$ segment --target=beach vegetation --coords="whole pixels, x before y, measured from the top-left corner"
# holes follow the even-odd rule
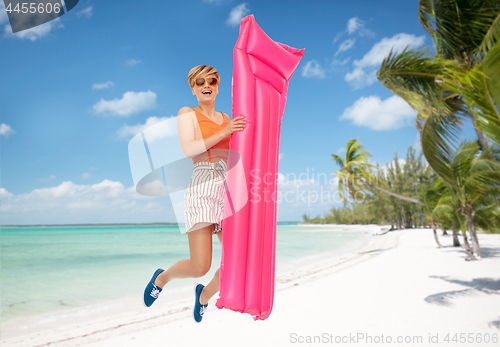
[[[422,191],[428,183],[428,178],[431,170],[423,158],[422,154],[416,156],[416,150],[410,146],[407,152],[406,159],[400,160],[396,151],[393,161],[383,167],[377,164],[368,164],[369,153],[356,138],[348,141],[345,158],[336,154],[332,154],[333,159],[340,168],[336,173],[339,179],[338,186],[338,192],[344,203],[343,207],[334,207],[321,218],[316,217],[317,223],[354,224],[391,224],[392,229],[408,228],[426,225],[420,197]],[[311,219],[306,222],[315,223]],[[358,199],[361,195],[363,199]]]
[[[371,171],[382,171],[379,167],[368,162],[370,155],[368,151],[362,146],[358,139],[350,139],[347,144],[346,152],[344,158],[337,154],[332,154],[332,158],[340,168],[335,174],[338,179],[338,192],[343,202],[346,203],[348,196],[355,199],[362,195],[364,190],[374,189],[399,199],[418,204],[418,200],[410,197],[398,194],[396,192],[388,190],[383,187],[385,181],[379,181],[377,176]]]
[[[496,147],[480,148],[478,141],[462,141],[457,150],[449,160],[450,164],[445,179],[441,177],[435,181],[447,190],[451,200],[459,204],[457,211],[465,217],[467,228],[471,236],[473,247],[473,256],[478,259],[482,256],[475,228],[479,227],[485,231],[495,231],[500,224],[500,207],[498,203],[500,175],[500,150]],[[444,191],[441,195],[445,195]]]
[[[384,167],[369,162],[370,153],[355,138],[348,141],[345,157],[332,153],[333,159],[340,168],[336,173],[339,194],[344,204],[342,208],[333,207],[322,219],[317,217],[309,222],[318,223],[364,224],[368,223],[391,224],[392,228],[407,228],[428,225],[432,227],[436,243],[441,247],[436,230],[439,226],[444,233],[451,228],[455,247],[459,245],[458,232],[462,231],[465,249],[473,259],[480,259],[481,253],[476,231],[499,232],[500,226],[500,78],[500,0],[420,0],[418,16],[422,25],[432,38],[433,46],[421,49],[405,49],[401,52],[391,51],[382,63],[377,75],[378,80],[417,111],[416,127],[420,134],[421,155],[417,156],[415,150],[410,146],[405,161],[400,160],[396,153],[393,161]],[[461,134],[464,125],[469,123],[474,129],[477,140],[463,140]],[[468,245],[467,230],[473,246]]]
[[[339,177],[339,195],[343,197],[344,207],[332,207],[323,217],[310,218],[304,213],[304,222],[322,224],[391,224],[391,229],[415,228],[429,226],[433,229],[433,233],[438,247],[442,247],[437,234],[437,229],[452,230],[454,246],[460,246],[457,232],[462,231],[465,250],[474,258],[479,259],[481,254],[476,232],[478,228],[484,232],[498,232],[500,224],[500,150],[495,145],[482,150],[478,141],[463,141],[447,160],[449,164],[447,176],[452,180],[446,180],[439,176],[427,163],[421,152],[418,156],[416,151],[411,145],[408,149],[404,160],[400,159],[396,151],[393,160],[382,168],[377,164],[367,164],[370,154],[356,139],[350,139],[346,156],[332,155],[336,163],[343,166],[336,173]],[[367,176],[373,181],[371,185],[362,184]],[[357,201],[356,196],[359,192],[364,195],[362,201]],[[468,231],[472,242],[471,248],[465,231]],[[383,186],[383,190],[373,188],[375,181],[378,186]],[[399,199],[400,195],[408,199]],[[360,178],[355,175],[364,176]]]
[[[406,101],[417,111],[416,126],[419,131],[422,151],[427,162],[449,191],[449,204],[459,205],[457,212],[463,215],[472,240],[474,259],[479,259],[481,254],[476,232],[478,225],[485,231],[498,230],[498,222],[495,216],[498,209],[498,164],[500,158],[497,154],[500,146],[500,52],[500,0],[420,0],[418,16],[422,25],[432,38],[433,48],[406,49],[399,53],[391,51],[382,63],[377,75],[378,79],[383,85]],[[441,218],[441,223],[447,223],[456,229],[457,221],[450,223],[452,219],[436,215],[434,210],[439,204],[428,191],[426,198],[431,199],[424,204],[427,218]],[[460,134],[465,123],[471,123],[477,136],[477,141],[462,141]]]
[[[439,175],[439,167],[443,165],[441,154],[450,150],[464,122],[470,119],[482,149],[490,146],[489,142],[500,145],[500,85],[498,79],[500,72],[500,0],[419,0],[419,20],[432,39],[434,48],[406,50],[398,54],[391,51],[384,60],[377,74],[379,81],[390,90],[405,100],[418,112],[416,122],[417,129],[421,132],[422,149],[428,162]]]

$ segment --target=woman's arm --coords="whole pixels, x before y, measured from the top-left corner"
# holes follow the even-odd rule
[[[192,158],[199,154],[205,152],[226,137],[230,135],[234,132],[243,129],[245,121],[239,120],[244,116],[237,117],[229,122],[222,130],[207,138],[196,140],[195,137],[195,125],[197,121],[195,112],[189,107],[184,107],[179,110],[177,123],[178,127],[178,132],[180,144],[184,155],[188,158]]]

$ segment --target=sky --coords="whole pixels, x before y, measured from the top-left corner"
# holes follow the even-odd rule
[[[414,110],[377,81],[376,72],[391,49],[432,47],[432,41],[418,21],[418,0],[286,1],[189,0],[183,1],[109,1],[81,0],[74,9],[57,19],[34,28],[13,34],[2,2],[0,2],[0,173],[1,225],[176,222],[169,197],[146,197],[135,192],[128,155],[128,142],[143,129],[176,115],[182,106],[197,107],[196,97],[192,95],[187,80],[189,69],[200,64],[215,65],[221,77],[215,109],[231,116],[231,99],[232,51],[238,36],[240,19],[252,13],[260,27],[274,40],[296,48],[305,48],[305,53],[289,84],[288,99],[282,122],[278,182],[278,221],[301,221],[303,214],[322,217],[332,206],[341,206],[334,174],[338,169],[330,154],[344,154],[348,140],[356,137],[371,154],[370,162],[385,165],[393,159],[395,151],[403,159],[410,144],[420,150]],[[463,137],[474,137],[471,125],[465,124]]]

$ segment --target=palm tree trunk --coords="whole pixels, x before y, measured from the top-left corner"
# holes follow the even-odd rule
[[[406,217],[402,201],[401,202],[401,212],[402,226],[403,228],[407,228]]]
[[[442,235],[448,235],[446,230],[447,229],[443,228]]]
[[[432,227],[435,240],[439,248],[443,248],[443,246],[441,245],[439,240],[438,237],[436,230],[436,224],[433,222],[431,222]]]
[[[472,218],[472,206],[469,204],[465,204],[465,205],[462,209],[462,213],[466,218],[473,245],[473,250],[474,256],[478,259],[482,258],[481,257],[481,252],[474,224]]]
[[[467,235],[465,230],[462,230],[462,233],[464,241],[464,247],[468,255],[472,255],[472,251],[468,242]]]
[[[469,115],[471,119],[479,142],[483,150],[489,147],[484,135],[480,129],[478,129],[477,124],[477,119],[476,115],[473,111],[469,110]]]
[[[458,247],[460,246],[460,242],[459,241],[457,232],[454,225],[452,225],[453,241],[453,245],[454,247]]]
[[[415,199],[403,196],[389,191],[377,186],[364,181],[358,178],[356,178],[358,181],[367,186],[389,195],[395,197],[399,199],[418,204],[423,204],[416,199]]]
[[[420,209],[420,217],[421,217],[420,219],[422,228],[425,228],[426,224],[425,215],[424,217],[423,208],[421,204]]]
[[[391,221],[391,225],[392,223],[392,217],[389,212],[388,208],[385,207],[385,204],[383,204],[383,207],[386,212],[387,215]]]

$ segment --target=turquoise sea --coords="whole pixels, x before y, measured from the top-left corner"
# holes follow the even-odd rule
[[[178,260],[189,257],[187,236],[179,233],[179,226],[157,225],[110,226],[74,226],[2,227],[0,231],[0,266],[1,319],[3,323],[20,318],[95,306],[122,297],[136,297],[140,300],[144,287],[156,268],[167,268]],[[303,226],[296,223],[277,224],[277,271],[290,269],[302,259],[306,259],[335,250],[357,239],[366,237],[367,233],[340,226]],[[221,249],[218,238],[214,235],[212,270],[201,280],[207,283],[218,267]],[[184,279],[169,282],[169,289],[195,283],[200,279]]]

